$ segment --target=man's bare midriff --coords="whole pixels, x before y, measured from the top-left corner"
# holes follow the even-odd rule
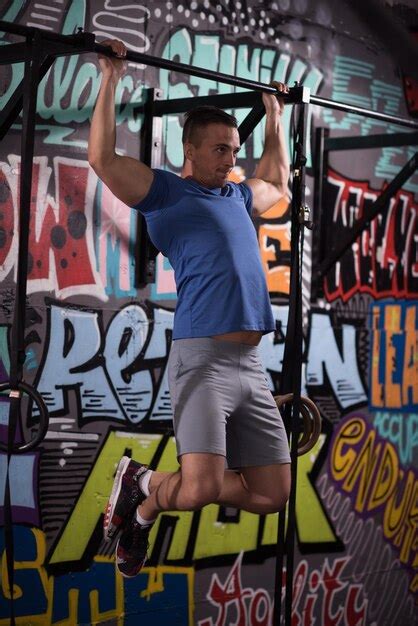
[[[258,331],[237,331],[239,332],[234,332],[213,336],[214,339],[226,341],[236,342],[251,345],[258,345],[262,337],[262,333]]]

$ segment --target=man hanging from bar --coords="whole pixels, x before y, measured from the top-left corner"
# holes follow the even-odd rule
[[[88,151],[89,163],[115,196],[144,215],[150,237],[155,245],[169,260],[174,269],[178,297],[174,320],[173,338],[168,365],[170,394],[174,418],[174,429],[180,470],[174,473],[153,472],[139,462],[123,457],[119,463],[104,520],[104,537],[110,541],[118,535],[116,559],[118,569],[126,578],[137,575],[146,560],[149,532],[161,511],[195,511],[210,503],[237,508],[258,514],[276,513],[286,504],[290,488],[290,458],[287,439],[282,420],[264,375],[257,348],[263,334],[274,331],[275,325],[251,215],[261,215],[287,193],[289,167],[281,118],[284,102],[274,95],[262,93],[266,116],[265,146],[254,176],[239,184],[229,182],[228,177],[235,164],[240,145],[236,118],[215,107],[199,107],[187,113],[183,131],[184,166],[182,176],[149,167],[134,159],[116,154],[115,89],[124,71],[125,45],[117,40],[104,41],[119,58],[99,57],[103,78],[92,120]],[[278,91],[287,93],[287,86],[277,83]]]

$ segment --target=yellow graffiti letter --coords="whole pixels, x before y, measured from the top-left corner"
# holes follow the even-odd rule
[[[341,429],[333,445],[331,456],[331,466],[333,478],[337,481],[343,480],[349,473],[357,456],[352,447],[362,440],[365,430],[365,422],[360,418],[355,417],[347,421]]]
[[[386,502],[393,492],[398,479],[399,467],[397,454],[395,448],[389,443],[385,444],[379,467],[370,496],[370,498],[367,510],[371,510]]]

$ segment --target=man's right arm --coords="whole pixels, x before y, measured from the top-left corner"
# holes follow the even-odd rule
[[[118,55],[120,60],[107,57],[100,57],[99,60],[103,75],[100,89],[92,118],[88,147],[88,159],[89,163],[99,177],[118,199],[130,206],[134,206],[147,195],[153,180],[153,172],[149,167],[133,158],[117,155],[115,149],[116,144],[115,93],[117,84],[123,73],[123,59],[126,54],[126,49],[123,43],[119,41],[113,40],[102,43],[110,46]]]

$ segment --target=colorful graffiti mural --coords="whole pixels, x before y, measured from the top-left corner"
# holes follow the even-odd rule
[[[294,574],[294,578],[292,623],[302,626],[314,625],[316,619],[313,614],[320,614],[321,624],[336,624],[342,620],[346,625],[363,624],[367,613],[367,600],[361,599],[361,586],[352,584],[348,586],[341,575],[349,559],[341,558],[334,561],[330,568],[327,558],[321,570],[310,571],[307,560],[301,560]],[[273,606],[269,595],[264,588],[242,587],[242,554],[237,558],[223,585],[216,574],[213,575],[207,597],[218,610],[217,619],[203,619],[198,622],[198,626],[225,626],[231,622],[232,615],[237,616],[235,624],[255,624],[265,626],[273,623]],[[307,594],[304,604],[302,600],[303,590],[307,586],[312,594]]]
[[[371,221],[370,225],[362,234],[357,244],[352,247],[327,275],[325,287],[327,299],[331,301],[337,298],[347,301],[356,293],[368,293],[376,299],[388,297],[409,298],[417,298],[418,276],[416,257],[417,208],[413,194],[402,190],[391,199],[382,215]],[[368,183],[346,179],[331,171],[328,176],[327,194],[334,199],[332,226],[332,237],[343,237],[364,214],[368,207],[377,199],[379,192],[370,188]]]
[[[163,472],[177,469],[166,368],[170,349],[176,294],[172,268],[162,254],[157,257],[156,283],[138,291],[135,265],[137,215],[110,193],[88,166],[86,153],[89,123],[100,83],[99,66],[94,55],[58,58],[39,87],[30,223],[25,376],[43,396],[50,414],[49,430],[38,450],[10,458],[10,477],[15,539],[14,607],[18,624],[145,624],[189,626],[273,626],[277,515],[260,516],[211,504],[199,512],[164,513],[153,528],[148,564],[137,578],[124,581],[115,570],[112,545],[101,540],[103,512],[119,457],[126,453]],[[418,298],[417,213],[418,175],[414,175],[324,278],[323,298],[310,302],[311,236],[307,233],[304,263],[304,331],[302,391],[317,403],[323,418],[323,432],[314,450],[299,459],[296,507],[297,534],[292,613],[293,626],[413,625],[417,599]],[[13,0],[0,9],[0,18],[69,35],[81,27],[100,38],[121,37],[130,49],[268,83],[273,80],[298,81],[323,96],[403,117],[408,113],[401,82],[388,53],[380,48],[370,30],[361,30],[347,3],[294,2],[164,1],[135,3],[68,0],[45,4]],[[348,232],[412,154],[412,147],[341,154],[329,163],[322,210],[328,222],[327,245]],[[271,392],[279,392],[287,324],[290,269],[290,198],[280,202],[255,223],[277,331],[262,338],[260,353]],[[17,117],[0,148],[0,381],[7,380],[10,364],[10,339],[17,264],[21,117]],[[139,155],[143,117],[138,111],[148,87],[159,87],[168,99],[233,92],[234,87],[130,63],[116,93],[117,148],[122,154]],[[324,126],[337,135],[399,132],[397,126],[313,106],[308,115],[307,200],[314,192],[311,137],[316,126]],[[180,115],[164,117],[162,167],[178,173],[182,163]],[[250,176],[263,149],[263,124],[259,125],[240,153],[235,177]],[[24,74],[22,64],[14,64],[0,74],[0,109],[8,102]],[[8,625],[11,595],[1,532],[0,624]],[[4,524],[5,455],[0,452],[0,525]],[[26,402],[22,427],[28,432],[37,425],[37,409]],[[291,107],[286,107],[283,120],[289,151],[293,145]],[[0,436],[8,424],[8,401],[3,395],[0,399]],[[241,122],[249,110],[233,110]],[[0,45],[7,45],[10,37],[0,32]],[[418,19],[413,7],[407,19]]]

